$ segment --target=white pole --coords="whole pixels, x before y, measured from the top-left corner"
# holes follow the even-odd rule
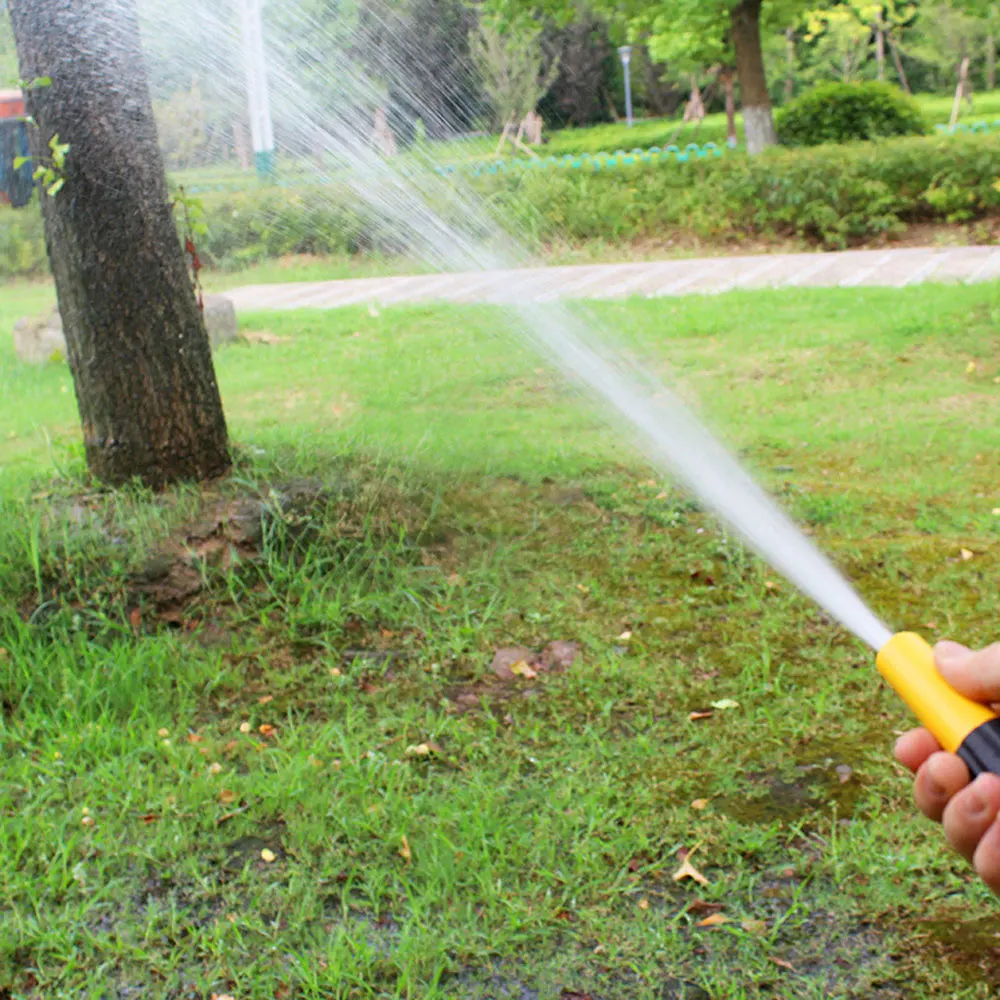
[[[273,176],[275,165],[274,141],[267,78],[262,23],[262,12],[263,0],[241,0],[241,13],[244,47],[244,58],[251,133],[256,167],[259,176],[264,180]]]

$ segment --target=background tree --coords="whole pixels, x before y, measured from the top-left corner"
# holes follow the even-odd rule
[[[141,52],[138,17],[133,0],[11,0],[10,9],[23,79],[51,82],[29,89],[29,110],[38,124],[32,152],[41,161],[54,138],[70,147],[59,179],[63,189],[42,199],[46,240],[64,327],[89,466],[97,477],[116,485],[136,477],[154,487],[179,479],[202,479],[223,473],[229,466],[226,427],[203,317],[194,295],[172,216]]]
[[[470,37],[470,50],[473,61],[479,71],[485,95],[494,112],[496,123],[505,127],[519,123],[529,111],[534,111],[558,74],[558,65],[546,56],[542,44],[542,25],[526,17],[507,19],[499,14],[489,14],[481,18],[479,25]]]

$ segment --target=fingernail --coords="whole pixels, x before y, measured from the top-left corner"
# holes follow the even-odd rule
[[[963,645],[949,640],[945,640],[936,644],[934,651],[936,661],[939,666],[946,667],[958,666],[972,655],[972,651]]]

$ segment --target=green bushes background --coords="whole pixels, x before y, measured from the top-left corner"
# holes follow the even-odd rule
[[[998,213],[1000,193],[996,185],[1000,161],[1000,134],[962,136],[937,136],[777,150],[753,159],[738,155],[679,163],[643,165],[611,171],[559,171],[488,175],[470,181],[500,221],[535,250],[555,241],[623,243],[631,240],[691,236],[719,242],[794,236],[827,248],[840,248],[899,231],[914,222],[966,222]],[[198,239],[200,253],[210,266],[235,268],[291,254],[395,253],[406,249],[406,233],[402,221],[377,215],[344,185],[260,188],[203,197],[207,232]],[[46,263],[40,213],[35,206],[18,212],[0,209],[0,277],[44,274]],[[438,206],[445,216],[460,209],[447,204]]]

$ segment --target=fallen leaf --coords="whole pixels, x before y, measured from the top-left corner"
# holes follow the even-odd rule
[[[510,669],[514,675],[523,677],[526,679],[534,679],[539,675],[525,660],[520,660],[512,665]]]
[[[577,590],[583,594],[590,594],[590,588],[582,584],[577,583],[576,586]]]
[[[700,811],[705,809],[709,804],[709,799],[695,799],[691,804],[691,808]]]
[[[791,962],[773,956],[769,956],[770,961],[779,966],[794,972],[795,970]]]
[[[767,925],[766,921],[762,920],[746,919],[741,922],[741,927],[745,932],[756,935],[761,935],[765,933],[767,929]]]
[[[767,580],[764,585],[766,589],[770,590],[774,590],[778,589],[778,585],[774,581]]]
[[[405,751],[407,756],[429,756],[432,752],[432,746],[428,743],[423,743],[421,744],[408,746]]]
[[[161,738],[165,738],[169,736],[169,730],[165,728],[160,728],[157,735]]]
[[[667,499],[669,494],[665,490],[656,495],[655,500],[662,500]]]
[[[971,550],[964,548],[960,548],[960,554],[963,561],[968,561],[974,558],[974,554]]]
[[[141,822],[147,825],[149,825],[159,820],[160,818],[159,814],[153,813],[149,813],[140,817]]]
[[[334,677],[338,677],[342,676],[342,671],[338,668],[334,667],[329,669],[329,674]]]
[[[722,910],[724,907],[723,903],[709,902],[696,897],[686,908],[686,912],[693,913],[713,913]]]
[[[258,698],[258,704],[262,705],[267,704],[273,700],[274,695],[265,695]]]
[[[90,815],[84,815],[81,820],[82,825],[89,827],[94,825],[95,821]]]
[[[258,730],[265,738],[272,736],[276,731],[276,727],[270,724],[265,723],[258,726]]]
[[[244,721],[239,727],[239,732],[246,734],[250,733],[252,730],[252,725],[248,721]]]
[[[674,873],[672,877],[674,881],[680,881],[690,878],[702,885],[709,885],[709,880],[691,864],[690,857],[693,851],[687,854],[683,859],[680,868]]]
[[[263,848],[260,852],[260,856],[263,861],[268,864],[272,863],[276,860],[276,856],[274,852],[267,848]]]
[[[129,617],[130,624],[134,631],[138,632],[140,630],[142,623],[142,616],[140,608],[135,608],[130,612]]]
[[[219,799],[222,804],[230,804],[236,800],[236,793],[228,789],[222,789],[219,794]]]
[[[710,718],[714,715],[714,711],[700,711],[696,710],[689,713],[689,721],[696,721]]]
[[[209,770],[211,774],[216,775],[221,773],[223,769],[222,765],[218,762],[214,762],[209,766]]]
[[[739,702],[732,699],[722,699],[717,701],[713,701],[711,704],[714,709],[721,710],[731,710],[739,707]]]
[[[977,367],[976,362],[970,361],[966,367],[966,373],[969,374],[973,373]]]
[[[232,740],[227,742],[223,748],[223,753],[229,754],[236,750],[239,746],[239,742],[236,740]]]
[[[618,640],[623,642],[627,642],[631,640],[633,634],[630,630],[625,630],[618,636]]]
[[[201,742],[203,738],[197,733],[189,732],[187,736],[187,741],[191,744],[197,744]]]
[[[721,913],[717,912],[710,915],[702,920],[697,922],[696,926],[701,927],[712,927],[721,925],[729,922],[729,918]]]
[[[532,651],[524,647],[507,647],[496,650],[491,666],[491,671],[502,680],[509,681],[514,680],[513,666],[520,662],[530,662],[535,658]]]
[[[836,766],[835,770],[838,776],[838,779],[841,784],[847,783],[851,778],[853,774],[852,768],[849,765],[841,764]]]
[[[638,901],[638,905],[641,910],[646,911],[649,909],[649,902],[647,898],[643,898]]]
[[[403,858],[408,865],[412,859],[412,852],[407,838],[404,834],[401,838],[401,845],[398,852],[399,856]]]

